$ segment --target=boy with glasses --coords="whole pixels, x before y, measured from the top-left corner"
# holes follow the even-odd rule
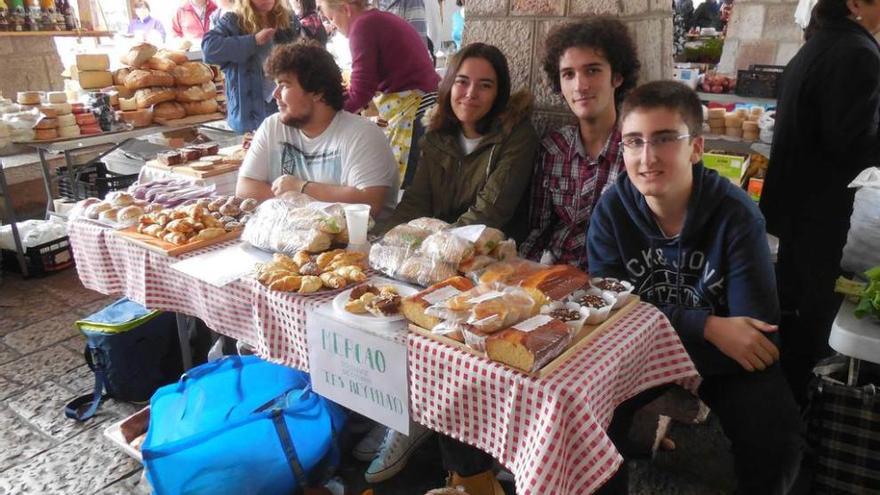
[[[658,81],[638,87],[625,99],[621,111],[621,134],[626,172],[601,199],[594,212],[588,236],[590,274],[631,280],[642,299],[657,306],[671,321],[703,379],[697,394],[717,415],[732,445],[739,485],[737,493],[787,493],[797,473],[801,456],[799,412],[778,364],[777,325],[779,310],[763,217],[744,192],[700,163],[703,150],[701,105],[696,93],[678,82]],[[614,436],[631,420],[628,406],[617,410],[608,433],[619,446],[621,439]]]

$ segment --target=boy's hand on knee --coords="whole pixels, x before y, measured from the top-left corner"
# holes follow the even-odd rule
[[[779,350],[763,333],[777,331],[779,327],[750,317],[721,317],[711,316],[707,319],[704,333],[705,339],[713,344],[726,355],[736,361],[747,371],[764,370],[779,359]]]

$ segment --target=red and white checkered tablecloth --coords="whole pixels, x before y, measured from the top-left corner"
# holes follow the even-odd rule
[[[408,338],[411,413],[416,421],[488,452],[514,473],[518,495],[583,494],[594,492],[616,471],[622,459],[605,433],[616,405],[644,390],[666,383],[679,383],[693,391],[700,379],[680,340],[664,315],[651,305],[641,303],[588,346],[574,355],[547,377],[538,379],[412,333]],[[79,275],[85,287],[107,294],[123,294],[149,308],[179,312],[199,317],[212,329],[252,345],[264,359],[308,370],[305,322],[308,311],[333,299],[333,295],[303,296],[269,291],[252,279],[241,279],[220,289],[169,268],[172,263],[199,252],[173,258],[149,251],[111,234],[110,230],[86,221],[70,222],[69,233]],[[220,249],[237,241],[232,241],[205,249]]]

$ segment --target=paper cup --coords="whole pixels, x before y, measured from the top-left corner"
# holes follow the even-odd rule
[[[366,244],[367,240],[367,232],[369,224],[369,218],[370,206],[363,204],[351,204],[344,207],[346,222],[350,245],[358,246]]]

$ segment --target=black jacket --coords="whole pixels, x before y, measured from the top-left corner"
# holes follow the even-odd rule
[[[790,237],[793,222],[816,219],[848,224],[854,193],[846,187],[861,170],[880,162],[880,46],[868,31],[852,20],[826,22],[798,52],[785,69],[777,114],[769,166],[763,190],[760,206],[766,218],[768,232],[781,237]]]

